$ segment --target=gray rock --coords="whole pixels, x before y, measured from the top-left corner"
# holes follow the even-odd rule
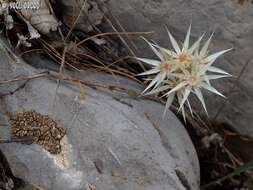
[[[100,9],[97,2],[93,0],[87,0],[89,1],[81,0],[77,1],[73,0],[66,1],[62,0],[57,0],[57,6],[61,6],[61,8],[62,12],[61,12],[63,19],[64,23],[70,28],[74,26],[75,29],[77,29],[81,30],[85,32],[90,32],[95,29],[93,28],[96,26],[100,24],[101,23],[104,16],[103,12]],[[105,0],[99,0],[103,2]],[[75,19],[77,19],[78,18],[77,22]],[[82,10],[81,12],[81,8],[83,8]],[[74,25],[75,22],[75,27]]]
[[[168,37],[164,27],[166,24],[176,37],[182,41],[189,25],[192,21],[192,38],[195,39],[204,32],[210,33],[214,31],[215,33],[211,47],[211,51],[215,52],[224,49],[233,48],[233,51],[230,52],[216,62],[217,66],[226,70],[232,74],[234,78],[219,81],[214,83],[214,86],[228,97],[228,101],[212,94],[206,94],[207,105],[211,119],[226,123],[230,125],[241,134],[253,137],[253,129],[252,125],[253,121],[253,85],[252,78],[253,66],[252,62],[253,28],[252,12],[253,6],[248,0],[243,7],[235,0],[224,1],[214,0],[211,1],[207,0],[145,0],[141,1],[137,0],[110,0],[107,7],[127,31],[152,31],[155,33],[149,38],[166,47],[170,47]],[[144,41],[138,38],[132,38],[138,49],[132,48],[138,56],[145,57],[151,57],[151,51]],[[109,31],[110,27],[104,24],[104,30]],[[204,112],[201,107],[197,106],[197,111]],[[118,25],[115,21],[113,25]]]
[[[155,102],[138,98],[132,98],[122,93],[118,93],[107,90],[84,87],[84,100],[80,96],[80,86],[61,81],[56,96],[57,82],[46,78],[32,79],[22,88],[17,91],[12,95],[2,97],[0,101],[1,113],[1,128],[0,138],[8,138],[9,132],[8,123],[4,112],[13,112],[27,110],[34,110],[42,114],[49,115],[55,119],[63,127],[67,129],[67,135],[62,141],[63,152],[58,155],[51,155],[40,146],[35,144],[27,145],[17,143],[5,144],[0,144],[0,148],[6,156],[15,176],[20,177],[31,183],[35,184],[50,190],[83,190],[93,186],[97,189],[114,190],[163,190],[190,189],[195,190],[199,189],[199,168],[197,155],[190,139],[184,127],[172,112],[168,111],[166,119],[161,118],[164,106]],[[0,75],[0,81],[11,79],[22,76],[33,75],[39,71],[21,61],[15,64],[8,64],[5,56],[1,54]],[[76,74],[83,80],[96,82],[107,85],[118,85],[140,91],[141,86],[132,81],[119,77],[114,78],[110,75],[95,73],[84,72]],[[13,83],[0,84],[1,95],[14,90],[25,81],[21,81]]]

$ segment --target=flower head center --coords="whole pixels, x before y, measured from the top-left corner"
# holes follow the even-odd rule
[[[162,63],[160,65],[160,70],[163,71],[167,71],[171,70],[171,64],[170,64],[166,62]]]
[[[178,55],[178,59],[180,63],[184,63],[188,61],[189,59],[190,61],[190,55],[188,53],[184,52],[183,52]]]
[[[198,84],[198,80],[196,76],[190,76],[188,80],[189,84],[192,86],[196,86]]]

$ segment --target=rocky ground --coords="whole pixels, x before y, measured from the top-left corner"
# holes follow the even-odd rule
[[[84,94],[80,94],[79,84],[72,84],[64,80],[58,82],[50,76],[32,79],[20,89],[1,98],[1,124],[6,126],[1,128],[1,139],[8,139],[12,132],[8,123],[8,116],[4,113],[13,113],[14,121],[24,121],[23,125],[34,125],[28,130],[36,132],[37,124],[41,123],[43,128],[43,122],[38,122],[34,124],[29,124],[29,117],[19,112],[33,110],[41,114],[39,118],[43,119],[44,115],[48,115],[56,121],[59,127],[66,129],[66,134],[61,141],[61,153],[51,151],[48,146],[32,144],[28,145],[17,143],[5,143],[0,145],[1,149],[6,156],[15,175],[29,182],[34,183],[46,189],[73,190],[81,189],[91,186],[100,189],[158,189],[199,189],[199,168],[197,156],[188,134],[183,126],[173,113],[168,112],[165,120],[162,119],[163,106],[158,103],[140,98],[130,96],[125,93],[117,93],[102,89],[83,86]],[[62,75],[71,78],[78,77],[78,80],[114,87],[129,88],[133,91],[140,92],[140,86],[136,83],[120,77],[113,78],[111,75],[85,72],[77,73],[70,73]],[[1,81],[7,81],[17,77],[33,76],[44,71],[35,69],[25,63],[20,62],[13,65],[5,61],[2,55],[1,74]],[[27,81],[19,80],[1,86],[1,92],[11,92]],[[42,138],[36,133],[27,137]],[[44,137],[42,132],[43,141],[51,140]],[[15,119],[16,113],[20,119]],[[44,65],[49,63],[43,61]],[[31,111],[33,122],[34,117]]]
[[[252,2],[245,0],[212,1],[204,0],[161,0],[157,1],[119,0],[102,1],[91,0],[71,1],[55,0],[49,5],[44,1],[40,9],[31,11],[23,10],[18,12],[2,10],[1,26],[5,29],[5,36],[1,48],[6,53],[1,56],[0,83],[1,110],[0,145],[3,154],[0,155],[0,176],[4,179],[0,187],[8,190],[18,186],[23,188],[30,183],[27,189],[35,189],[37,185],[48,189],[118,189],[197,189],[202,186],[228,175],[241,165],[253,159],[252,154],[252,96],[252,32]],[[138,97],[145,84],[135,75],[142,72],[145,66],[129,58],[136,55],[149,58],[153,56],[145,42],[138,37],[142,35],[166,47],[170,47],[165,29],[166,25],[177,39],[183,39],[190,22],[192,26],[192,39],[196,39],[201,34],[215,32],[210,51],[232,48],[234,49],[217,62],[217,66],[231,73],[233,77],[214,83],[214,86],[229,98],[225,99],[205,93],[207,106],[210,117],[205,116],[201,107],[192,99],[196,113],[195,118],[188,117],[188,121],[184,127],[173,113],[169,111],[165,121],[160,117],[163,110],[162,99],[149,100]],[[252,187],[252,172],[247,169],[245,173],[235,177],[228,178],[218,186],[213,186],[207,189],[239,189]],[[13,116],[27,112],[37,113],[35,120]],[[11,121],[25,122],[25,129],[10,121],[10,116],[14,117]],[[66,130],[66,135],[57,136],[58,129]],[[201,177],[199,173],[198,158],[200,163]],[[62,150],[59,156],[55,150]],[[25,138],[32,134],[33,138]],[[42,122],[37,118],[44,118]],[[22,62],[21,57],[27,61]],[[173,112],[178,112],[172,107]],[[44,126],[38,129],[38,125]]]

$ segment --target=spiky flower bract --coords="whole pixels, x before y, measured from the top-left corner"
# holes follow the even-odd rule
[[[212,66],[216,59],[231,49],[225,50],[209,55],[208,48],[213,35],[201,46],[201,42],[204,35],[200,36],[195,43],[190,46],[190,40],[191,26],[190,26],[187,33],[181,48],[168,29],[167,31],[173,48],[172,50],[164,48],[156,44],[150,42],[143,38],[148,44],[159,59],[135,58],[151,66],[151,69],[138,75],[151,75],[152,77],[151,81],[143,92],[144,95],[156,94],[162,92],[167,99],[166,105],[164,113],[165,114],[167,109],[169,108],[175,98],[177,98],[179,105],[179,111],[181,111],[185,120],[185,103],[188,107],[192,114],[191,106],[188,98],[191,93],[195,94],[201,103],[207,114],[207,110],[201,89],[205,89],[220,96],[225,97],[213,87],[210,82],[212,80],[232,76],[219,68]]]

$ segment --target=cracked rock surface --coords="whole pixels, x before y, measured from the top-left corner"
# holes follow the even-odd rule
[[[243,135],[249,136],[253,138],[253,80],[252,76],[253,68],[253,55],[252,51],[253,41],[253,11],[252,13],[253,5],[250,1],[245,1],[244,5],[239,4],[237,0],[228,0],[224,1],[216,0],[141,0],[110,0],[108,3],[108,8],[126,30],[130,32],[143,31],[154,31],[153,35],[148,37],[164,47],[170,47],[169,38],[164,27],[166,24],[175,37],[183,42],[187,30],[190,23],[192,23],[192,38],[195,40],[204,32],[209,35],[215,31],[210,49],[212,53],[224,49],[234,48],[233,50],[227,53],[215,63],[219,67],[231,73],[234,77],[217,81],[212,84],[229,99],[227,100],[209,93],[205,94],[207,106],[210,118],[220,122],[229,124],[237,131]],[[152,52],[144,41],[139,38],[131,38],[139,49],[132,48],[138,56],[151,58]],[[197,102],[197,110],[203,113],[201,105]],[[104,24],[104,29],[111,31],[110,27]]]
[[[10,128],[5,112],[17,112],[27,110],[34,110],[43,115],[48,115],[60,123],[62,127],[66,129],[66,136],[62,140],[62,152],[54,156],[37,144],[28,145],[19,143],[0,144],[0,148],[6,156],[15,176],[22,178],[27,181],[50,190],[80,190],[92,188],[108,190],[177,190],[197,190],[199,186],[199,168],[197,155],[190,139],[184,127],[173,113],[168,110],[166,118],[162,120],[164,106],[158,103],[147,100],[132,98],[125,94],[87,87],[83,87],[84,95],[81,99],[79,85],[69,83],[61,81],[58,90],[56,81],[45,78],[32,79],[13,94],[2,96],[0,102],[1,111],[0,118],[0,138],[9,138]],[[1,55],[0,74],[0,81],[7,80],[22,76],[33,75],[42,71],[36,69],[21,61],[15,64],[8,63],[5,55]],[[86,81],[94,81],[107,85],[118,85],[140,91],[141,87],[133,81],[120,77],[114,77],[104,74],[83,72],[78,74],[70,73]],[[0,84],[0,94],[5,94],[16,89],[26,81],[19,81],[12,83]],[[46,66],[46,61],[41,61]]]

